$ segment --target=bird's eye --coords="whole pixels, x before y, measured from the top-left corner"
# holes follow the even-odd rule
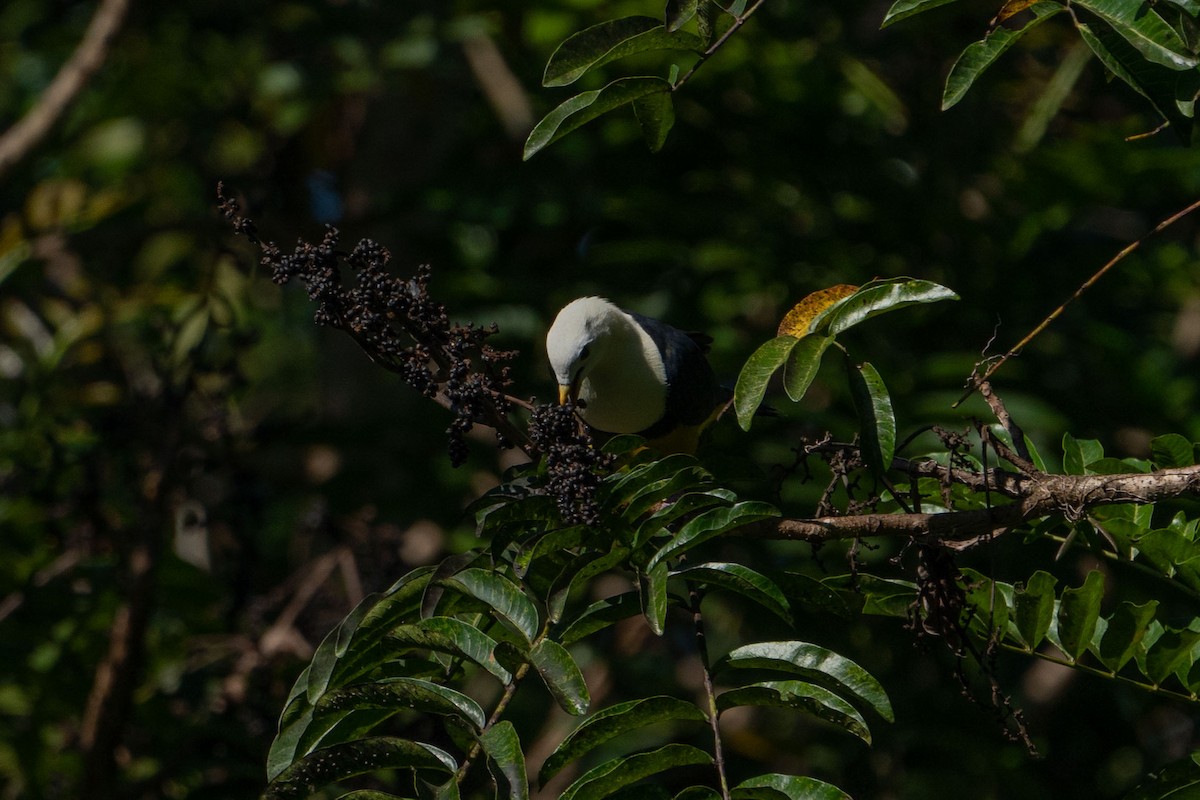
[[[580,359],[586,359],[589,357],[591,350],[590,345],[585,345],[581,350],[579,356]]]

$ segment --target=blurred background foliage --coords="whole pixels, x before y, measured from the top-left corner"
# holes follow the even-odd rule
[[[907,274],[949,285],[963,300],[865,324],[849,339],[854,356],[874,362],[890,386],[903,432],[934,422],[958,428],[983,406],[949,407],[990,339],[993,354],[1012,344],[1121,247],[1200,195],[1200,155],[1166,134],[1126,141],[1158,124],[1150,108],[1091,60],[1057,109],[1038,101],[1078,42],[1069,25],[1050,22],[1029,35],[950,113],[938,112],[944,76],[960,49],[983,35],[996,3],[964,3],[879,31],[887,3],[771,0],[676,98],[678,122],[661,154],[647,153],[631,114],[610,114],[522,164],[521,143],[532,122],[568,95],[539,85],[544,62],[562,38],[596,21],[663,10],[636,0],[237,2],[135,3],[103,66],[59,124],[0,184],[0,797],[238,797],[258,794],[266,751],[288,688],[317,641],[365,593],[474,540],[462,506],[498,480],[502,465],[487,443],[458,471],[444,457],[446,415],[367,362],[351,344],[315,327],[303,292],[274,287],[214,212],[217,180],[239,193],[267,239],[319,238],[324,223],[386,244],[400,273],[433,264],[433,292],[459,321],[499,322],[498,345],[518,348],[516,395],[552,397],[539,339],[564,301],[590,292],[715,337],[714,364],[729,379],[795,300],[821,287]],[[1001,661],[999,675],[1025,713],[1044,761],[1007,742],[993,717],[961,696],[946,653],[920,651],[893,621],[816,618],[809,638],[858,660],[889,688],[899,719],[868,748],[815,726],[766,717],[731,734],[731,746],[831,780],[861,798],[1112,797],[1193,744],[1192,711],[1026,660]],[[1200,277],[1195,256],[1198,221],[1187,219],[1124,262],[996,378],[997,387],[1025,428],[1049,455],[1064,431],[1102,440],[1112,456],[1145,456],[1151,435],[1174,431],[1200,440]],[[7,0],[0,9],[0,128],[33,107],[82,36],[96,4],[65,0]],[[856,427],[836,364],[798,407],[743,434],[728,420],[713,433],[707,458],[736,476],[790,462],[796,437],[827,430],[847,439]],[[662,647],[616,641],[614,652],[588,654],[589,676],[649,680]],[[984,557],[997,576],[1028,574],[1034,554],[1011,542]],[[795,516],[811,511],[816,488],[789,485],[783,496]],[[807,546],[778,546],[790,565],[811,559]],[[812,570],[844,568],[828,552]]]

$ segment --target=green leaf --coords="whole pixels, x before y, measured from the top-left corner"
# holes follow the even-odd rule
[[[529,654],[530,660],[552,695],[562,709],[573,715],[586,714],[590,701],[589,693],[581,672],[575,662],[566,649],[553,640],[543,639],[532,648]]]
[[[667,81],[657,77],[640,76],[623,78],[613,81],[601,89],[585,92],[568,99],[542,119],[532,130],[525,144],[523,159],[527,160],[545,147],[603,114],[653,94],[669,92],[671,87]]]
[[[1098,19],[1086,24],[1077,19],[1076,27],[1082,38],[1112,74],[1144,96],[1170,125],[1181,141],[1188,145],[1192,134],[1196,94],[1200,87],[1200,71],[1192,70],[1180,72],[1146,60],[1131,44],[1111,27]]]
[[[880,375],[868,361],[856,366],[847,361],[847,368],[853,401],[859,417],[861,434],[861,450],[865,460],[878,474],[889,470],[893,460],[896,441],[896,425],[890,397]]]
[[[595,576],[627,562],[630,554],[629,548],[618,545],[609,552],[598,556],[593,552],[583,552],[566,567],[552,586],[547,599],[547,605],[552,620],[558,618],[574,586],[587,581]]]
[[[1196,556],[1197,545],[1176,529],[1168,528],[1150,531],[1137,538],[1134,543],[1138,551],[1138,556],[1148,561],[1163,574],[1170,577],[1175,574],[1177,565]]]
[[[683,744],[669,744],[654,751],[633,754],[608,761],[590,770],[576,780],[559,796],[559,800],[600,800],[622,788],[650,776],[675,767],[712,764],[712,757],[695,747]]]
[[[1056,2],[1038,2],[1029,9],[1034,16],[1018,29],[999,27],[992,31],[983,39],[967,46],[960,55],[951,69],[946,81],[941,107],[943,111],[952,107],[960,101],[982,73],[989,67],[1008,49],[1024,35],[1049,17],[1066,10],[1066,6]]]
[[[1063,461],[1065,473],[1071,475],[1085,475],[1088,465],[1103,458],[1103,448],[1098,440],[1078,440],[1068,433],[1064,433],[1062,446],[1064,457]]]
[[[698,462],[693,455],[683,453],[676,453],[657,460],[637,465],[624,472],[615,473],[605,480],[614,481],[608,491],[609,502],[615,507],[626,507],[646,493],[661,489],[663,480],[668,480],[684,470],[698,466]]]
[[[671,93],[658,93],[639,98],[633,102],[634,113],[641,129],[643,139],[651,152],[660,152],[675,121],[675,114]]]
[[[1200,795],[1200,754],[1195,751],[1185,757],[1173,762],[1141,783],[1131,792],[1123,796],[1122,800],[1186,800]]]
[[[1093,569],[1088,575],[1083,585],[1063,591],[1060,603],[1057,620],[1057,631],[1058,639],[1065,655],[1072,661],[1077,660],[1091,642],[1096,628],[1104,587],[1103,574]]]
[[[665,12],[665,25],[668,32],[673,32],[679,29],[695,16],[698,10],[701,0],[668,0]]]
[[[683,527],[669,542],[656,552],[647,566],[647,571],[653,570],[656,565],[685,552],[702,543],[736,528],[781,515],[779,510],[769,504],[758,501],[743,501],[731,507],[714,508],[704,512],[687,522]]]
[[[1159,685],[1168,677],[1182,668],[1187,669],[1189,664],[1194,662],[1193,653],[1194,646],[1200,641],[1200,632],[1188,630],[1177,630],[1167,629],[1149,648],[1146,655],[1144,673],[1155,685]]]
[[[929,281],[903,277],[872,281],[862,286],[851,296],[840,303],[822,321],[821,327],[827,329],[830,335],[834,335],[875,316],[911,305],[958,299],[958,295],[946,287]]]
[[[543,86],[550,87],[569,85],[592,69],[620,58],[642,52],[665,50],[684,50],[697,51],[703,49],[704,43],[696,34],[677,30],[669,32],[659,20],[649,17],[633,16],[601,23],[574,34],[565,40],[550,57],[543,76]]]
[[[852,800],[849,795],[834,786],[810,777],[776,774],[765,774],[746,780],[734,787],[731,793],[732,800]]]
[[[569,645],[598,631],[607,628],[616,622],[633,616],[640,612],[639,591],[630,591],[595,602],[591,605],[562,632],[558,639],[564,646]]]
[[[952,2],[957,0],[897,0],[886,13],[882,23],[881,28],[915,15]]]
[[[446,585],[451,586],[483,602],[493,609],[497,615],[523,637],[527,645],[537,636],[539,625],[538,613],[533,603],[512,581],[493,571],[471,567],[440,582]]]
[[[679,519],[716,506],[731,507],[738,497],[735,492],[715,487],[701,491],[689,492],[673,500],[667,505],[654,511],[651,516],[639,524],[634,536],[634,547],[640,549],[642,545],[659,535],[670,535],[669,525]]]
[[[503,776],[508,788],[507,797],[511,800],[529,800],[529,791],[523,747],[512,723],[506,720],[498,722],[479,736],[479,740],[489,760]]]
[[[451,617],[433,617],[414,624],[399,626],[385,640],[392,648],[405,646],[423,648],[464,657],[479,665],[503,683],[508,683],[512,676],[495,658],[496,642],[486,634],[465,622]]]
[[[421,679],[404,677],[397,677],[352,686],[332,691],[323,696],[317,707],[318,713],[328,713],[348,710],[371,709],[388,709],[392,710],[409,709],[435,714],[456,716],[473,725],[477,729],[481,729],[486,721],[482,708],[471,698],[453,689]]]
[[[448,753],[430,745],[389,737],[372,737],[318,750],[295,763],[269,784],[262,796],[263,800],[302,800],[309,797],[316,789],[350,777],[383,769],[414,769],[453,773],[457,768],[456,762]]]
[[[706,717],[693,703],[667,696],[654,696],[616,704],[601,710],[592,715],[566,737],[545,762],[539,773],[539,780],[543,785],[564,767],[605,742],[652,724],[677,720],[696,722],[706,722]]]
[[[1192,443],[1186,438],[1178,434],[1167,434],[1156,437],[1151,440],[1151,459],[1159,469],[1192,466],[1195,462],[1195,449]]]
[[[768,341],[759,347],[751,356],[742,368],[735,386],[734,397],[734,405],[738,422],[742,430],[749,430],[753,417],[760,405],[771,377],[785,362],[793,349],[800,340],[792,336],[783,335]]]
[[[795,674],[844,690],[871,707],[885,720],[894,721],[893,712],[885,691],[876,679],[854,662],[826,648],[800,641],[777,641],[744,645],[733,650],[722,660],[721,665],[738,668],[769,669]]]
[[[677,577],[689,582],[715,586],[738,594],[770,611],[789,625],[793,622],[787,597],[776,583],[766,576],[750,568],[737,563],[723,562],[706,562],[672,573],[672,577]]]
[[[691,494],[693,490],[712,484],[711,475],[699,464],[692,462],[668,478],[664,478],[647,485],[632,498],[622,514],[623,519],[631,523],[636,523],[646,512],[654,510],[656,519],[662,520],[659,512],[666,510],[664,505],[673,505]],[[721,502],[717,496],[704,492],[708,499],[701,501],[700,506]]]
[[[786,393],[793,402],[800,402],[816,375],[825,351],[834,341],[834,337],[815,335],[803,337],[791,351],[785,364],[783,382]]]
[[[1149,623],[1153,618],[1159,604],[1157,600],[1151,600],[1138,606],[1128,601],[1123,601],[1114,614],[1108,619],[1107,626],[1097,650],[1097,655],[1101,662],[1114,673],[1118,671],[1133,657],[1141,643]]]
[[[665,622],[668,605],[667,583],[669,575],[666,560],[655,563],[639,576],[639,589],[642,612],[652,631],[660,637],[665,629]]]
[[[672,800],[721,800],[721,795],[714,789],[704,786],[692,786],[678,792]]]
[[[1152,5],[1124,0],[1073,0],[1073,6],[1086,9],[1099,17],[1125,39],[1147,60],[1174,70],[1194,69],[1200,62],[1180,36],[1157,12]]]
[[[1058,580],[1045,571],[1038,570],[1025,582],[1025,586],[1015,590],[1013,616],[1017,631],[1021,639],[1030,651],[1036,649],[1044,639],[1053,620],[1055,600],[1054,587]]]
[[[841,727],[869,744],[872,740],[869,728],[860,713],[844,700],[827,689],[803,681],[764,681],[724,692],[716,698],[717,708],[721,711],[740,706],[767,706],[800,710]]]

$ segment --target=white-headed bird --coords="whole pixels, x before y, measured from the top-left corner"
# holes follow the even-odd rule
[[[702,334],[687,333],[656,320],[620,309],[605,298],[585,297],[570,302],[559,313],[547,335],[547,353],[558,384],[560,404],[575,400],[580,417],[593,429],[610,434],[635,433],[644,436],[654,448],[664,453],[680,452],[695,453],[701,431],[726,406],[731,393],[719,385],[705,355],[710,339]]]

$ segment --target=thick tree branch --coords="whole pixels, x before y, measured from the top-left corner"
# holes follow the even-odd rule
[[[991,508],[928,514],[868,514],[812,519],[789,519],[765,521],[740,530],[742,534],[763,539],[799,540],[815,543],[871,536],[902,536],[925,537],[946,543],[965,543],[1050,514],[1061,514],[1069,519],[1080,519],[1091,508],[1124,503],[1147,504],[1166,499],[1200,495],[1200,465],[1149,472],[1111,475],[1041,475],[1025,479],[1025,489],[1015,502]]]
[[[128,11],[130,0],[103,0],[92,19],[79,45],[32,108],[15,124],[0,136],[0,177],[29,153],[49,132],[104,62],[111,45]]]

